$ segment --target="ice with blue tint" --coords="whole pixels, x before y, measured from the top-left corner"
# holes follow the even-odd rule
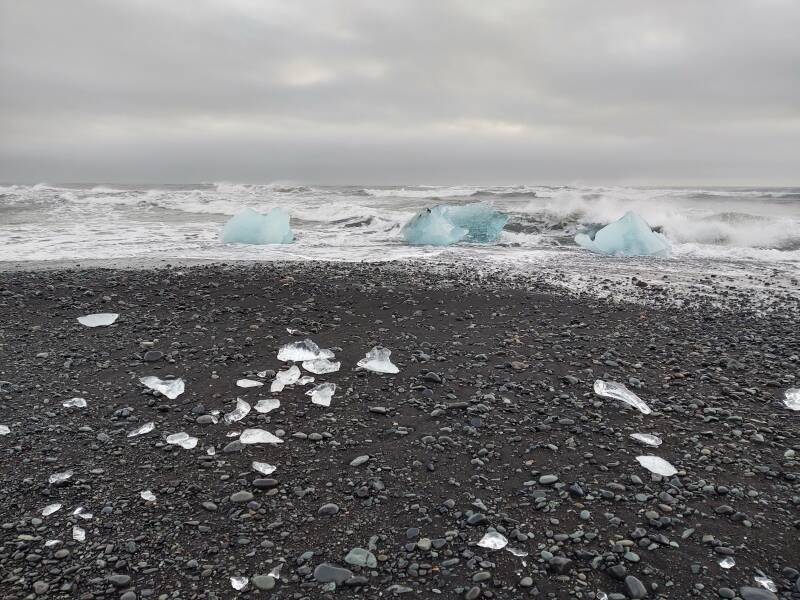
[[[439,205],[421,212],[414,216],[403,228],[402,232],[407,242],[412,245],[423,245],[444,246],[453,244],[461,241],[477,243],[489,243],[496,240],[508,220],[508,216],[482,203],[475,203],[464,205]]]
[[[246,208],[227,222],[224,226],[222,232],[222,242],[230,243],[253,244],[257,245],[266,244],[287,244],[295,241],[290,225],[290,218],[288,213],[281,208],[273,208],[267,214],[262,214],[250,208]]]
[[[597,253],[618,256],[669,256],[672,247],[664,236],[652,230],[646,221],[638,215],[632,212],[628,212],[618,220],[604,227],[595,233],[593,238],[583,232],[575,236],[575,242],[582,247]]]

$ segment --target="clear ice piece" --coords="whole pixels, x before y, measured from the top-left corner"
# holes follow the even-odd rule
[[[299,368],[295,365],[284,371],[278,371],[275,378],[271,386],[271,392],[279,392],[283,390],[285,386],[295,384],[300,379],[301,373]]]
[[[209,446],[206,450],[206,454],[210,456],[214,456],[216,453],[215,447],[213,446]]]
[[[46,506],[42,509],[41,514],[44,517],[48,516],[56,512],[62,508],[62,504],[58,503],[54,503]]]
[[[424,245],[445,246],[461,241],[477,243],[488,243],[496,241],[508,220],[508,216],[493,209],[490,205],[483,203],[472,203],[464,205],[440,205],[422,211],[413,217],[402,229],[402,233],[407,242],[412,245]]]
[[[575,243],[595,253],[618,256],[669,256],[672,247],[664,236],[652,230],[646,221],[636,213],[628,212],[623,217],[599,230],[591,237],[584,233],[580,233],[575,236]]]
[[[765,576],[757,576],[753,578],[760,586],[769,591],[774,593],[778,591],[774,581],[769,578]]]
[[[224,414],[224,421],[227,423],[231,423],[240,421],[248,415],[251,409],[250,404],[240,398],[237,398],[236,403],[236,407],[231,412]]]
[[[156,501],[156,497],[152,492],[151,490],[144,490],[140,492],[140,497],[144,500],[150,502],[152,502]]]
[[[292,342],[281,347],[278,352],[277,356],[278,360],[285,362],[291,361],[296,362],[310,361],[323,358],[330,359],[334,357],[334,353],[330,350],[322,349],[314,342],[310,339],[306,338],[305,340]]]
[[[240,434],[239,441],[243,444],[279,444],[284,443],[282,439],[265,430],[257,428],[250,429],[246,429]]]
[[[231,585],[235,591],[239,591],[243,590],[248,585],[249,581],[249,577],[240,576],[242,577],[231,577],[230,579]]]
[[[49,548],[52,547],[59,545],[63,543],[61,540],[53,539],[49,540],[47,540],[44,545]]]
[[[495,531],[488,531],[478,543],[478,546],[494,550],[499,550],[504,548],[507,546],[508,542],[507,538],[500,533]]]
[[[505,549],[513,555],[517,557],[526,557],[529,555],[528,551],[508,546]]]
[[[76,397],[69,400],[65,400],[62,404],[63,407],[72,408],[84,408],[88,405],[84,398]]]
[[[129,432],[127,435],[128,438],[134,437],[148,433],[155,429],[155,423],[151,421],[146,423],[135,429]]]
[[[336,389],[336,384],[332,383],[321,383],[305,393],[306,395],[311,397],[312,403],[318,405],[327,407],[330,406],[331,400]]]
[[[276,471],[277,467],[268,463],[263,462],[253,461],[251,466],[253,470],[263,475],[267,476],[271,474]]]
[[[77,318],[78,322],[83,325],[89,327],[109,326],[115,322],[120,315],[117,313],[96,313],[83,316]]]
[[[339,371],[342,363],[338,361],[333,362],[326,358],[320,358],[318,359],[305,361],[301,364],[305,370],[315,374],[325,374]]]
[[[269,575],[275,579],[275,580],[279,580],[281,571],[284,564],[285,563],[281,563],[277,565],[277,566],[270,570]]]
[[[785,406],[791,410],[796,411],[800,411],[800,388],[790,388],[785,391],[785,395],[784,402]]]
[[[198,438],[190,436],[187,432],[179,432],[168,436],[166,439],[167,444],[173,445],[177,445],[185,449],[191,449],[197,446]]]
[[[599,396],[612,399],[619,400],[636,408],[644,414],[650,414],[653,412],[648,405],[635,394],[629,390],[622,384],[615,382],[608,382],[601,380],[594,381],[594,392]]]
[[[357,366],[370,371],[380,373],[395,374],[399,372],[399,368],[390,361],[391,350],[380,346],[375,346],[367,353],[365,358],[360,360],[357,364]]]
[[[84,542],[86,538],[86,533],[84,529],[76,525],[72,529],[72,536],[74,541],[80,542]]]
[[[73,476],[73,470],[67,470],[67,471],[55,473],[49,476],[49,484],[57,484],[65,482]]]
[[[278,399],[269,398],[265,399],[262,399],[257,402],[254,407],[257,412],[263,414],[268,413],[280,407],[280,402]]]
[[[640,465],[655,474],[668,477],[676,474],[677,470],[667,461],[659,457],[650,455],[646,455],[644,456],[637,456],[636,458]]]
[[[0,435],[8,435],[10,432],[11,431],[9,427],[5,425],[0,425]]]
[[[234,243],[260,245],[267,244],[289,244],[295,240],[290,225],[290,216],[284,209],[277,207],[264,214],[260,213],[250,208],[246,208],[227,222],[222,229],[221,238],[224,243]]]
[[[263,386],[263,383],[258,381],[248,379],[244,378],[246,379],[241,379],[237,380],[236,385],[242,388],[248,388],[259,387]]]
[[[658,447],[663,443],[661,438],[655,435],[638,433],[629,434],[631,438],[645,445],[653,447]]]
[[[184,392],[185,386],[183,379],[179,379],[163,380],[154,376],[148,376],[140,378],[141,383],[150,389],[157,391],[170,399],[175,399]]]
[[[719,561],[719,566],[724,569],[730,569],[736,565],[734,558],[727,556]]]
[[[89,512],[82,506],[78,506],[73,512],[73,516],[76,516],[85,520],[91,520],[93,517],[93,513]]]
[[[302,386],[304,386],[314,382],[315,378],[311,376],[303,376],[297,381],[297,385]]]

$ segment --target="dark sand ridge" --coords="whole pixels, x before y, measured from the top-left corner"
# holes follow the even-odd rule
[[[467,268],[427,271],[396,266],[299,263],[147,270],[64,270],[0,272],[0,380],[0,422],[12,430],[0,439],[0,537],[0,586],[3,598],[45,597],[231,598],[243,595],[283,598],[365,598],[392,597],[449,598],[593,598],[599,590],[614,598],[772,598],[747,589],[760,569],[777,584],[781,599],[800,594],[800,461],[800,416],[780,403],[785,387],[798,387],[800,344],[797,302],[767,313],[713,310],[703,300],[682,311],[572,297],[533,281],[484,278]],[[316,377],[339,386],[329,408],[312,405],[302,386],[271,394],[264,388],[239,389],[235,380],[284,367],[275,357],[279,346],[293,340],[286,327],[304,330],[323,347],[336,347],[342,371]],[[259,397],[278,397],[282,407],[264,416],[253,411],[239,424],[204,424],[210,411],[232,411],[237,395],[254,404]],[[591,393],[595,378],[625,382],[654,409],[650,416]],[[375,343],[389,347],[400,374],[382,375],[354,370],[355,364]],[[173,401],[145,389],[137,379],[150,375],[184,377],[187,391]],[[282,445],[241,447],[225,433],[258,426],[284,437]],[[655,478],[634,460],[640,454],[660,455],[679,470],[675,477]],[[474,545],[493,526],[528,557]],[[119,321],[109,328],[86,329],[75,320],[86,313],[120,312]],[[351,567],[343,559],[355,546],[372,550],[377,568]],[[165,445],[165,435],[181,431],[200,438],[196,449]],[[646,448],[628,437],[635,432],[657,434],[665,440],[660,448]],[[250,469],[254,459],[278,466],[268,478]],[[48,476],[70,469],[75,473],[64,485],[48,485]],[[126,432],[154,420],[156,431],[131,439]],[[247,591],[233,591],[229,577],[251,577]],[[62,408],[64,399],[86,397],[88,408]],[[344,581],[331,593],[317,580],[340,576]],[[72,525],[86,529],[85,543],[72,541]],[[144,341],[164,356],[146,362]],[[285,561],[278,583],[263,576]],[[78,505],[95,515],[90,521],[72,515]],[[58,502],[62,509],[42,518],[43,507]],[[717,565],[727,555],[737,562],[729,571]],[[155,503],[140,498],[142,490],[152,490]],[[354,458],[367,455],[367,463],[351,467]],[[321,567],[326,562],[353,573]],[[51,538],[65,543],[44,547]]]

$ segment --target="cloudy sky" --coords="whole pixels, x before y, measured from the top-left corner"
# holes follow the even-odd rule
[[[295,1],[243,0],[0,0],[0,180],[66,182],[305,181],[315,183],[485,183],[800,184],[800,3],[796,0],[604,0],[363,0]]]

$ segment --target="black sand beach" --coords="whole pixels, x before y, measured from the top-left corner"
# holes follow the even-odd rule
[[[205,265],[147,270],[92,269],[0,272],[0,423],[11,431],[0,439],[0,598],[110,598],[501,598],[744,598],[800,598],[800,414],[783,407],[782,396],[800,377],[798,305],[790,299],[766,312],[735,305],[720,311],[702,300],[682,309],[574,297],[539,282],[485,278],[465,267],[427,272],[398,265],[301,264]],[[300,385],[270,395],[268,382],[284,364],[275,359],[279,346],[306,337],[287,334],[287,327],[302,331],[343,362],[340,372],[315,377],[338,385],[330,407],[313,406]],[[623,382],[653,408],[650,415],[592,393],[594,379]],[[267,414],[253,412],[236,424],[209,424],[211,411],[230,412],[240,396],[252,405],[260,398],[279,398],[281,407]],[[355,370],[356,362],[375,344],[389,347],[400,374],[384,375]],[[182,377],[187,390],[173,401],[139,384],[145,375]],[[281,445],[241,445],[226,433],[260,427],[284,438]],[[652,454],[668,460],[679,472],[672,477],[653,476],[635,458]],[[75,318],[96,312],[118,312],[119,320],[111,327],[85,328]],[[493,527],[509,540],[507,549],[489,550],[475,544]],[[344,558],[354,548],[368,549],[377,560],[374,568],[349,565]],[[183,431],[200,439],[194,450],[164,443],[166,435]],[[633,433],[657,434],[664,445],[649,449],[629,437]],[[156,430],[130,439],[126,433],[151,420]],[[234,382],[243,377],[267,382],[264,387],[241,389]],[[269,477],[252,471],[253,460],[277,466]],[[773,595],[753,580],[763,573],[779,590]],[[71,469],[73,476],[61,484],[48,484],[49,476]],[[85,397],[87,408],[63,408],[63,400]],[[230,577],[250,577],[248,588],[234,591]],[[75,525],[85,530],[85,542],[72,540]],[[43,507],[57,502],[64,506],[44,517]],[[91,520],[72,514],[78,506],[93,514]],[[633,285],[657,300],[663,292]],[[728,556],[736,561],[729,570],[717,564]],[[145,489],[155,494],[155,502],[140,498]],[[283,563],[278,579],[267,575]]]

